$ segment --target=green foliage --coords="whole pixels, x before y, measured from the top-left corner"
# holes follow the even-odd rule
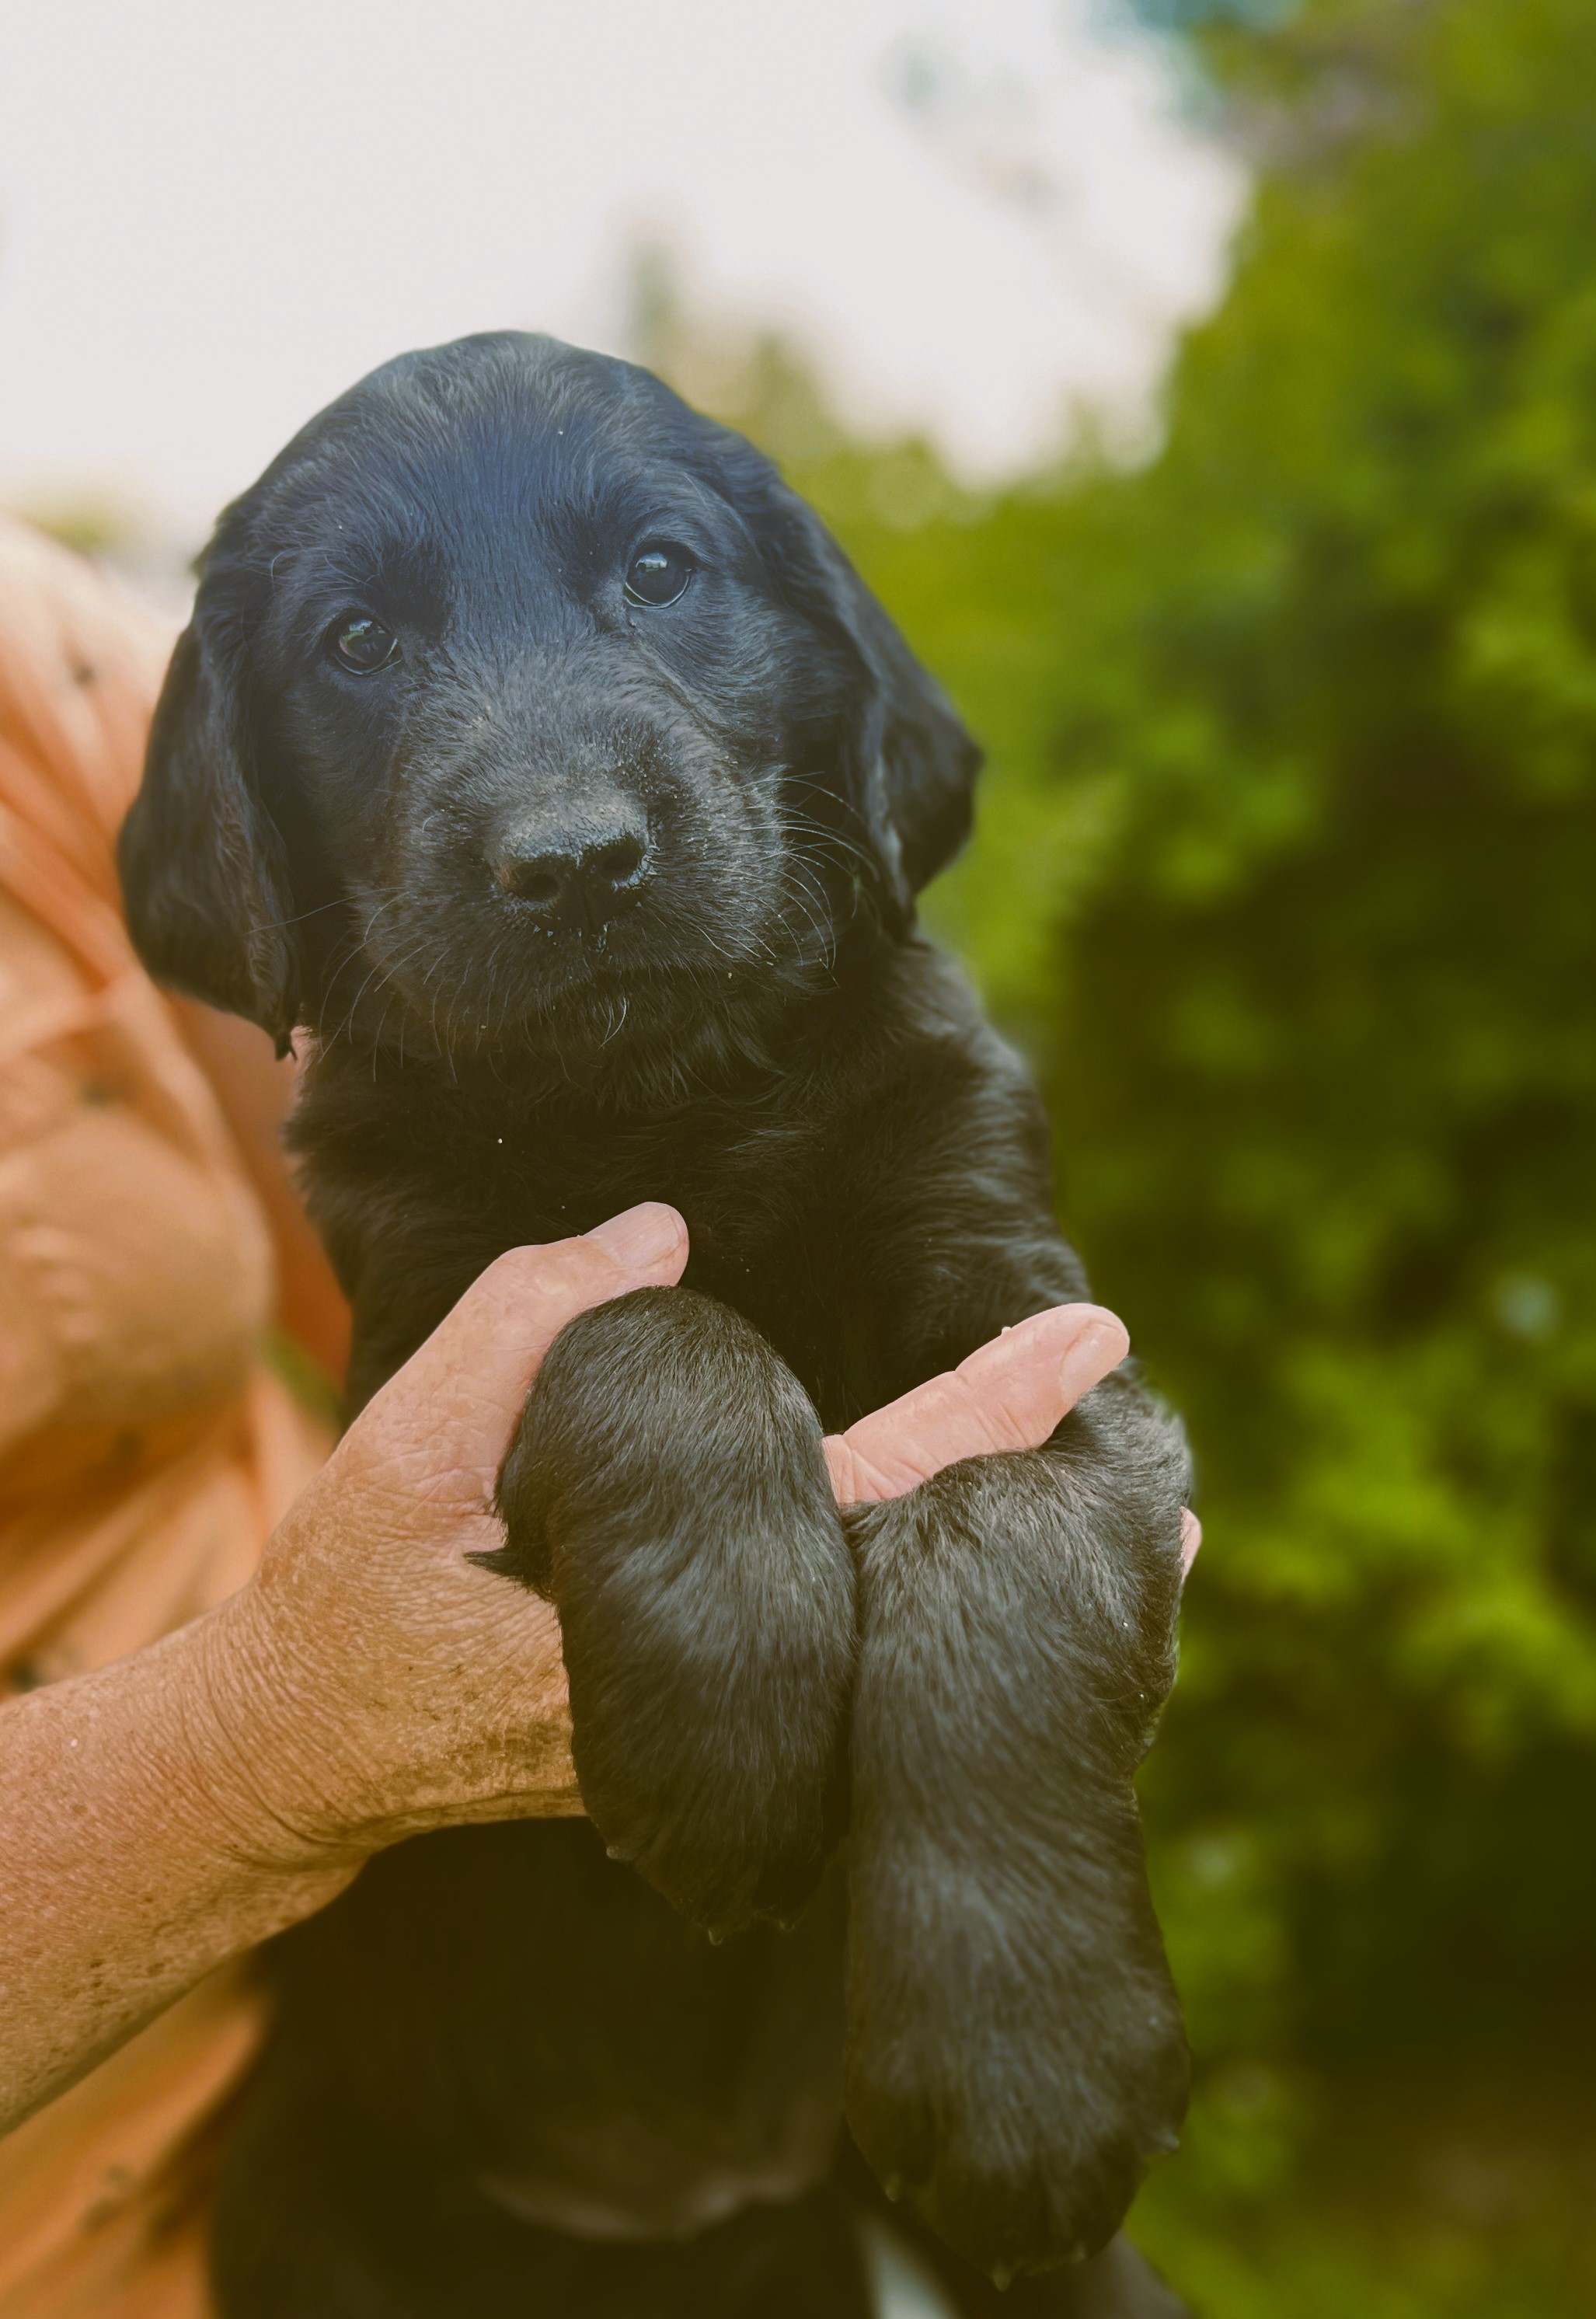
[[[1163,456],[1141,476],[1094,482],[1067,510],[1093,649],[1059,671],[1050,767],[1060,787],[1114,781],[1114,836],[1066,933],[1050,1060],[1066,1210],[1155,1371],[1191,1417],[1214,1548],[1192,1596],[1184,1692],[1148,1788],[1149,1810],[1168,1836],[1169,1914],[1190,1954],[1200,2050],[1326,2057],[1422,2045],[1563,2022],[1596,1926],[1596,1054],[1591,1035],[1596,946],[1596,308],[1582,252],[1596,213],[1596,21],[1578,0],[1454,0],[1447,7],[1310,10],[1252,53],[1252,86],[1285,87],[1312,131],[1328,73],[1356,73],[1336,139],[1312,135],[1264,177],[1227,302],[1183,350]],[[1214,1832],[1256,1870],[1189,1892],[1182,1860]],[[1233,1937],[1256,1954],[1259,1907],[1274,1931],[1273,1966],[1227,1969]]]
[[[764,348],[732,411],[774,443],[957,696],[992,753],[978,845],[929,907],[1044,1075],[1059,1141],[1061,1213],[1157,1380],[1189,1418],[1208,1538],[1187,1602],[1181,1684],[1142,1786],[1164,1917],[1188,2005],[1199,2086],[1187,2145],[1138,2209],[1144,2239],[1212,2319],[1297,2314],[1565,2314],[1591,2306],[1589,1961],[1596,1942],[1596,15],[1588,0],[1312,0],[1292,15],[1212,8],[1199,39],[1214,92],[1263,159],[1229,295],[1178,355],[1162,452],[1133,474],[1078,462],[989,503],[960,494],[923,446],[862,449],[816,414],[794,431],[798,372]]]

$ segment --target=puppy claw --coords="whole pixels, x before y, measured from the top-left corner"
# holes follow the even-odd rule
[[[993,2265],[990,2274],[994,2286],[1000,2291],[1006,2290],[1015,2274],[1012,2267],[1002,2263]]]
[[[905,2194],[905,2184],[902,2177],[893,2172],[883,2179],[882,2187],[885,2195],[889,2201],[896,2204],[901,2202]]]

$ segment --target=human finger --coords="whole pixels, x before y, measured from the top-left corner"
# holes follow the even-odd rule
[[[686,1225],[675,1208],[652,1202],[635,1206],[579,1238],[510,1250],[490,1265],[373,1403],[370,1416],[384,1434],[424,1420],[426,1460],[439,1474],[494,1475],[537,1370],[554,1339],[576,1314],[640,1286],[674,1285],[686,1266],[689,1246]]]
[[[1202,1544],[1203,1529],[1200,1520],[1189,1509],[1184,1509],[1182,1516],[1181,1553],[1183,1581],[1189,1573]]]
[[[1130,1349],[1123,1324],[1103,1307],[1071,1304],[1032,1316],[980,1348],[954,1370],[942,1374],[825,1442],[827,1461],[838,1502],[870,1502],[905,1493],[950,1464],[965,1457],[1040,1447],[1085,1392],[1120,1365]]]

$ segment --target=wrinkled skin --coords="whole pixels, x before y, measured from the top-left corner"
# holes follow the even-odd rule
[[[1151,2152],[1172,2146],[1186,2099],[1186,2048],[1146,1882],[1131,1781],[1172,1678],[1187,1466],[1179,1431],[1121,1368],[1038,1448],[954,1466],[901,1501],[837,1511],[820,1441],[1027,1316],[1086,1294],[1050,1215],[1044,1124],[1025,1076],[913,925],[913,894],[964,836],[977,752],[824,530],[758,456],[636,370],[510,337],[403,358],[330,407],[223,519],[167,684],[122,855],[131,925],[152,970],[286,1036],[302,1021],[318,1034],[294,1135],[311,1207],[356,1310],[352,1401],[359,1406],[502,1249],[579,1231],[638,1199],[671,1201],[691,1233],[685,1282],[585,1314],[550,1349],[500,1479],[504,1574],[556,1604],[570,1674],[576,1766],[595,1827],[470,1829],[401,1846],[281,1949],[275,2038],[235,2143],[217,2247],[228,2314],[485,2311],[513,2292],[620,2311],[639,2286],[597,2242],[638,2247],[658,2309],[777,2310],[849,2308],[844,2223],[825,2179],[842,2108],[869,2164],[969,2265],[960,2290],[1088,2256],[1112,2236]],[[458,1944],[478,1966],[465,1988],[437,1970]],[[772,2201],[768,2245],[743,2201]]]

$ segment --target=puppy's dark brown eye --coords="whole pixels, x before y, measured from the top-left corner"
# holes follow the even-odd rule
[[[695,569],[684,550],[667,544],[651,542],[634,557],[626,578],[626,592],[630,602],[657,609],[674,603],[684,594]]]
[[[329,640],[338,662],[350,672],[365,675],[373,674],[390,664],[398,655],[398,640],[393,632],[374,618],[363,616],[340,621],[331,631]]]

